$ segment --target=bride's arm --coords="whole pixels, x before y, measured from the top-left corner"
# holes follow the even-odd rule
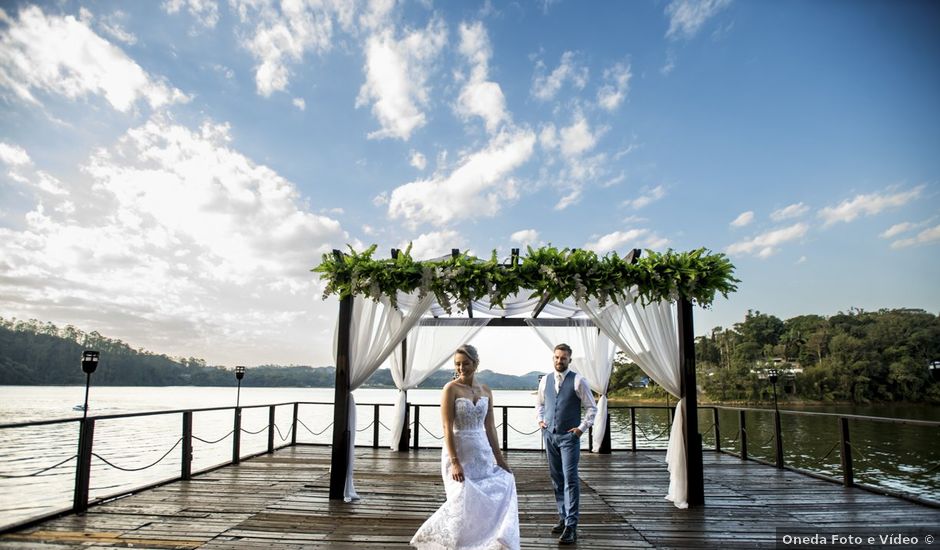
[[[463,481],[464,477],[463,470],[457,455],[453,432],[453,426],[455,415],[455,398],[453,384],[452,382],[445,385],[442,392],[441,405],[440,407],[445,449],[446,449],[451,462],[450,471],[452,479],[456,481]]]
[[[485,431],[494,456],[498,465],[507,471],[512,472],[500,449],[496,432],[494,417],[494,410],[492,392],[488,387],[484,387],[488,398],[488,409],[485,421]]]

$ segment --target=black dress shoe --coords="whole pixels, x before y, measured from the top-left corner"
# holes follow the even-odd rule
[[[575,544],[577,537],[576,526],[566,526],[562,535],[558,540],[559,544],[568,545]]]
[[[561,534],[565,529],[565,521],[563,520],[559,520],[559,521],[556,525],[552,527],[551,532],[553,534]]]

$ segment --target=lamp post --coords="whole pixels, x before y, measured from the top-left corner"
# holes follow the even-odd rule
[[[781,423],[777,400],[776,384],[778,379],[778,373],[777,369],[773,368],[768,371],[768,377],[773,387],[775,434],[775,446],[776,464],[779,469],[784,466],[782,442],[782,438]]]
[[[772,383],[773,389],[774,408],[776,413],[778,409],[776,385],[778,378],[778,373],[777,369],[770,369],[768,373],[768,380]]]
[[[83,351],[81,363],[82,369],[86,374],[86,388],[83,409],[83,421],[87,416],[88,403],[90,383],[90,376],[96,370],[99,360],[99,351],[90,350]]]
[[[246,369],[245,366],[235,366],[235,375],[238,382],[238,386],[236,404],[236,408],[240,407],[239,406],[240,400],[240,387],[241,381],[244,377]]]

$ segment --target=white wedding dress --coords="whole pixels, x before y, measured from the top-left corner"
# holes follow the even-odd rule
[[[514,476],[497,465],[484,428],[484,421],[489,407],[488,398],[483,396],[476,403],[462,396],[455,401],[454,435],[457,454],[464,473],[464,482],[453,481],[450,472],[450,458],[445,446],[442,452],[442,474],[447,500],[418,530],[410,542],[421,550],[486,550],[519,549],[520,543],[517,496]]]

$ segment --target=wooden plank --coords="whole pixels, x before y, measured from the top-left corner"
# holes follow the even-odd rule
[[[363,502],[349,503],[329,499],[330,447],[320,446],[295,446],[177,482],[92,507],[87,514],[66,516],[0,537],[0,549],[51,550],[102,548],[241,550],[350,549],[406,549],[413,533],[445,500],[438,449],[399,453],[384,449],[356,448],[357,488]],[[940,525],[940,510],[811,478],[797,473],[714,453],[704,453],[706,506],[681,511],[664,499],[669,483],[663,452],[615,452],[610,455],[583,453],[580,467],[582,495],[578,548],[746,548],[773,547],[775,526],[828,528],[845,527],[893,529],[899,524]],[[538,451],[507,451],[517,482],[522,547],[530,550],[557,546],[557,539],[549,531],[557,517],[544,454]]]

